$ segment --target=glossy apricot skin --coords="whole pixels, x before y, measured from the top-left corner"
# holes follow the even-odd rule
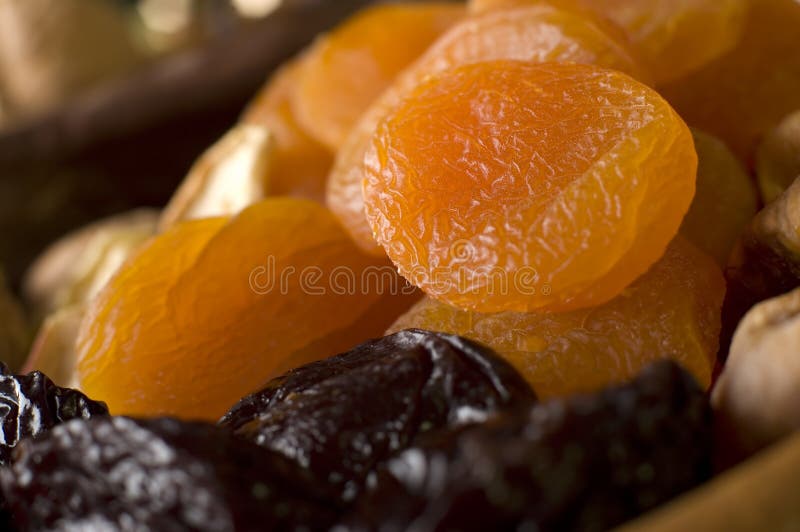
[[[130,261],[118,273],[91,306],[78,339],[78,373],[81,389],[107,403],[114,414],[145,416],[171,415],[186,418],[215,420],[237,400],[295,364],[309,361],[294,354],[355,321],[380,299],[377,293],[360,289],[361,274],[376,262],[360,254],[326,209],[307,200],[275,198],[253,205],[231,220],[213,219],[182,223],[162,234]],[[314,352],[317,358],[333,355],[324,349]]]
[[[800,3],[795,0],[757,0],[752,3],[742,36],[735,48],[694,73],[661,87],[660,91],[690,125],[711,133],[724,140],[746,165],[752,166],[758,142],[788,114],[800,108],[800,40],[797,35],[800,24]]]
[[[301,56],[290,61],[279,69],[268,81],[248,107],[242,117],[244,123],[263,126],[268,129],[274,140],[274,147],[271,156],[271,163],[264,178],[269,194],[275,196],[290,196],[312,199],[319,202],[324,200],[327,176],[333,161],[333,153],[309,135],[298,123],[291,106],[291,95],[297,91],[304,66],[304,58]]]
[[[740,162],[722,141],[711,135],[696,129],[692,131],[698,158],[696,194],[681,226],[680,233],[702,250],[714,258],[720,266],[724,268],[737,241],[758,210],[759,200],[755,185]]]
[[[512,363],[526,378],[541,399],[597,390],[633,377],[643,367],[656,359],[669,358],[683,364],[706,389],[710,384],[719,341],[720,313],[725,287],[723,276],[715,262],[679,236],[668,248],[663,258],[618,297],[598,307],[563,313],[506,313],[484,314],[460,310],[427,297],[389,328],[389,332],[416,327],[462,335],[490,346]]]
[[[689,129],[659,95],[623,73],[574,63],[535,64],[518,61],[494,61],[467,65],[430,78],[419,86],[379,124],[365,161],[364,196],[367,218],[377,238],[402,275],[428,294],[460,308],[483,312],[549,310],[560,311],[597,305],[613,298],[658,260],[675,234],[693,197],[697,159]]]
[[[633,47],[653,73],[658,84],[679,78],[699,68],[732,49],[739,41],[746,21],[750,0],[559,0],[566,5],[573,5],[590,11],[615,23],[624,31]],[[471,11],[478,12],[537,4],[540,0],[470,0],[469,5]]]
[[[378,4],[364,9],[327,34],[320,36],[307,53],[306,69],[292,99],[294,111],[300,123],[320,142],[332,150],[338,149],[349,131],[369,104],[394,80],[395,76],[427,49],[441,33],[465,15],[464,5],[444,2],[432,3],[412,3]]]
[[[542,2],[536,5],[507,11],[489,12],[471,17],[457,24],[443,35],[428,51],[398,77],[395,83],[372,104],[347,137],[337,154],[327,185],[326,203],[361,248],[369,253],[381,256],[385,253],[375,242],[371,229],[365,220],[362,190],[364,157],[378,122],[419,83],[429,76],[458,66],[487,60],[514,59],[536,62],[565,61],[600,65],[622,71],[645,81],[651,79],[615,29],[600,19],[562,7],[558,3]]]

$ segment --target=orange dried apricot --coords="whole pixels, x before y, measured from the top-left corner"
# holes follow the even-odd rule
[[[346,352],[354,346],[371,339],[383,336],[386,329],[422,298],[422,294],[419,290],[400,292],[389,290],[384,291],[375,287],[369,287],[379,293],[379,299],[350,324],[319,339],[294,354],[288,362],[286,369],[291,369],[320,358],[320,353],[332,355]],[[385,269],[381,267],[380,271],[388,273],[394,271],[390,266]],[[401,277],[395,273],[401,282],[406,283]]]
[[[422,56],[410,67],[399,76],[395,83],[372,104],[353,129],[338,152],[328,182],[326,202],[361,248],[372,254],[383,255],[383,250],[375,243],[371,229],[365,220],[362,187],[364,157],[378,122],[420,82],[429,76],[461,65],[490,60],[513,59],[535,62],[566,61],[599,65],[629,73],[638,79],[649,79],[616,30],[597,18],[562,7],[556,3],[542,2],[536,5],[507,11],[489,12],[471,17],[457,24],[447,32]]]
[[[625,31],[630,41],[654,74],[658,83],[676,79],[683,76],[722,55],[736,45],[742,33],[750,0],[572,0],[602,16],[607,17]],[[534,4],[539,0],[470,0],[470,9],[476,12],[494,9]]]
[[[723,268],[727,265],[730,254],[740,236],[758,210],[758,198],[754,184],[738,160],[725,144],[713,136],[697,130],[692,131],[698,158],[696,193],[690,208],[683,221],[680,232],[700,249],[714,258]]]
[[[161,235],[124,266],[92,304],[78,338],[78,376],[82,391],[107,402],[113,413],[145,416],[166,415],[213,420],[222,415],[232,404],[296,362],[306,362],[294,356],[316,340],[342,329],[361,316],[380,299],[377,293],[360,289],[363,270],[376,265],[374,260],[360,254],[327,210],[308,200],[274,198],[255,204],[231,219],[209,219],[178,224]],[[313,354],[318,358],[335,354],[321,349]]]
[[[297,118],[312,135],[325,145],[334,150],[340,146],[348,132],[371,102],[391,83],[397,74],[415,59],[445,30],[464,15],[464,6],[453,3],[402,3],[375,6],[364,9],[328,34],[321,37],[313,44],[307,55],[306,69],[292,101]]]
[[[716,135],[727,143],[739,157],[749,165],[753,162],[755,148],[759,140],[787,114],[800,108],[800,17],[800,3],[796,0],[759,0],[752,3],[742,36],[735,48],[696,72],[661,88],[662,93],[688,123]]]
[[[708,257],[679,236],[673,241],[660,261],[618,297],[598,307],[557,314],[539,313],[511,313],[482,314],[460,310],[426,297],[390,328],[389,332],[415,327],[461,335],[483,343],[495,349],[518,369],[543,399],[599,389],[609,384],[629,379],[650,362],[664,358],[674,359],[689,369],[703,386],[709,387],[717,351],[721,308],[725,287],[720,268]]]
[[[575,63],[536,64],[518,61],[494,61],[467,65],[430,78],[415,89],[379,125],[365,160],[364,198],[367,218],[377,239],[404,277],[428,294],[461,308],[484,312],[576,309],[604,303],[618,294],[659,259],[679,227],[693,197],[697,160],[689,128],[658,94],[623,73]]]
[[[268,182],[269,195],[284,195],[307,198],[322,202],[325,194],[325,185],[334,155],[324,146],[311,137],[298,123],[292,110],[290,97],[298,89],[298,81],[302,73],[304,61],[302,57],[291,61],[277,71],[266,84],[245,112],[242,118],[243,123],[265,126],[271,134],[274,140],[268,172],[264,177]]]

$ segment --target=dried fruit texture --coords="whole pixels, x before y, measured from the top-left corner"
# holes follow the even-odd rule
[[[655,0],[651,1],[631,0],[574,0],[573,3],[578,4],[602,17],[607,17],[625,31],[632,45],[650,68],[659,83],[677,79],[702,66],[732,49],[740,39],[746,20],[749,4],[749,0]],[[475,12],[534,4],[538,0],[470,0],[470,9]]]
[[[8,290],[3,272],[0,268],[0,364],[5,364],[13,369],[17,369],[24,360],[31,340],[26,316],[22,307],[13,295]]]
[[[601,21],[555,4],[543,2],[534,6],[507,11],[491,12],[466,19],[447,32],[419,59],[398,77],[395,83],[370,106],[350,133],[338,153],[328,181],[327,203],[357,243],[367,252],[381,256],[385,254],[382,248],[376,244],[370,227],[365,218],[362,191],[364,157],[370,145],[373,133],[381,119],[424,79],[431,75],[465,64],[498,59],[514,59],[534,62],[567,61],[595,64],[626,72],[639,79],[648,78],[615,30]]]
[[[454,530],[607,530],[655,507],[707,480],[712,475],[710,413],[707,398],[690,376],[675,364],[664,362],[647,368],[632,382],[597,394],[537,404],[523,415],[505,415],[475,427],[436,436],[394,457],[376,480],[374,489],[363,499],[351,521],[353,530],[419,531]]]
[[[87,421],[78,420],[62,425],[40,439],[21,443],[11,467],[0,472],[0,484],[19,530],[211,530],[228,532],[238,530],[326,530],[336,518],[324,487],[311,482],[302,470],[283,458],[246,441],[234,437],[224,430],[209,424],[180,422],[172,419],[140,420],[117,417]]]
[[[373,271],[379,272],[383,281],[374,283],[370,280],[366,281],[364,290],[378,294],[378,300],[372,304],[353,322],[315,341],[293,354],[292,359],[286,367],[287,370],[319,359],[319,353],[323,352],[332,355],[348,351],[355,345],[383,335],[388,327],[404,314],[423,297],[422,292],[411,285],[397,273],[395,269],[387,259],[381,266]]]
[[[0,443],[0,464],[7,465],[11,458],[11,452],[20,440],[36,436],[45,432],[57,425],[76,418],[87,419],[97,416],[106,416],[109,412],[103,403],[93,401],[77,390],[57,386],[46,376],[39,372],[16,376],[9,373],[6,368],[0,365],[0,435],[3,439]]]
[[[242,123],[266,127],[272,136],[273,142],[269,172],[262,178],[271,195],[301,197],[323,202],[326,179],[334,157],[328,149],[315,140],[298,124],[291,106],[291,95],[298,90],[299,80],[302,74],[304,62],[302,56],[292,60],[278,70],[270,79],[251,104],[242,117]]]
[[[697,158],[689,129],[657,93],[619,72],[573,63],[532,64],[514,60],[471,64],[433,77],[416,88],[378,127],[365,160],[364,198],[367,218],[377,239],[404,277],[430,295],[461,308],[485,312],[577,309],[597,305],[615,297],[659,258],[677,231],[694,193]]]
[[[265,197],[269,188],[268,178],[274,146],[269,130],[264,126],[241,124],[231,129],[226,135],[204,153],[194,165],[165,208],[159,221],[159,227],[161,231],[181,221],[220,216],[231,216]]]
[[[525,406],[535,401],[535,396],[524,380],[513,368],[487,348],[455,336],[419,330],[407,330],[359,345],[347,353],[302,367],[274,380],[263,390],[243,399],[220,422],[238,435],[287,456],[336,489],[343,501],[353,501],[362,490],[368,474],[396,452],[409,446],[421,434],[441,427],[453,427],[484,420],[501,409]]]
[[[46,249],[36,260],[26,273],[23,290],[26,299],[40,319],[58,310],[72,305],[86,303],[96,295],[126,259],[155,234],[159,212],[153,209],[139,209],[109,217],[68,234]]]
[[[800,40],[796,37],[800,24],[800,4],[795,0],[759,0],[753,2],[740,41],[734,49],[692,74],[662,87],[661,92],[688,122],[723,139],[744,162],[752,163],[755,147],[760,138],[790,112],[800,108]]]
[[[725,286],[720,270],[713,260],[679,237],[671,244],[663,258],[646,274],[615,299],[599,307],[558,314],[520,313],[479,314],[460,310],[427,297],[393,325],[389,331],[415,327],[457,334],[486,344],[510,361],[527,379],[539,397],[546,398],[596,390],[631,377],[650,362],[664,358],[676,360],[688,368],[704,388],[709,386],[718,344],[720,313]]]
[[[751,179],[736,157],[723,142],[713,136],[693,129],[694,144],[698,155],[696,194],[680,229],[681,234],[706,253],[715,258],[721,267],[725,267],[736,242],[758,210],[758,194]]]
[[[217,420],[235,401],[299,362],[292,358],[295,352],[358,319],[378,298],[378,293],[362,290],[361,279],[375,261],[360,254],[326,209],[309,200],[274,198],[258,203],[231,220],[213,219],[182,223],[160,236],[125,266],[93,303],[83,324],[78,343],[78,372],[82,390],[106,401],[115,414],[152,416],[165,414],[188,418]],[[336,353],[320,351],[317,358]]]
[[[773,202],[785,190],[789,187],[796,178],[800,177],[800,109],[788,115],[773,129],[769,132],[759,146],[757,151],[756,166],[757,176],[762,198],[765,203]]]
[[[455,3],[400,3],[368,7],[331,32],[319,38],[307,53],[306,66],[292,102],[299,123],[318,140],[333,150],[338,149],[345,137],[367,107],[393,81],[397,74],[424,52],[438,36],[464,15],[464,7]]]
[[[736,441],[750,453],[800,429],[800,413],[797,408],[800,391],[800,356],[797,339],[800,334],[800,289],[761,303],[750,310],[740,323],[733,338],[729,356],[714,389],[712,399],[715,408],[736,436]]]

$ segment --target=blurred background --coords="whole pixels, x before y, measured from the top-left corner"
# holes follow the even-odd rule
[[[17,291],[26,267],[47,244],[74,228],[107,215],[142,206],[163,206],[197,157],[226,132],[275,66],[348,14],[370,1],[358,0],[0,0],[0,259],[8,284]]]

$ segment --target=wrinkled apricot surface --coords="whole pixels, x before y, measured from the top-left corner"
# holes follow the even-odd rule
[[[370,106],[350,133],[338,153],[328,181],[326,202],[358,244],[369,253],[383,256],[383,250],[375,243],[371,229],[365,219],[362,192],[363,160],[378,122],[409,92],[426,77],[461,65],[495,59],[516,59],[534,62],[567,61],[599,65],[628,73],[640,79],[649,79],[622,39],[604,21],[549,3],[542,2],[534,6],[511,10],[485,13],[471,17],[457,24],[443,35],[428,51],[398,77],[395,83]]]
[[[445,30],[464,15],[464,7],[454,3],[402,3],[367,7],[328,34],[319,38],[308,52],[307,67],[293,99],[294,109],[301,124],[316,138],[331,149],[338,148],[351,128],[365,109],[393,80],[398,73],[415,59]]]
[[[800,26],[800,3],[796,0],[753,0],[742,36],[735,48],[696,72],[661,88],[662,93],[688,123],[711,133],[724,140],[743,161],[752,165],[756,143],[788,113],[800,108],[800,38],[797,33]]]
[[[659,95],[620,72],[572,63],[535,64],[517,61],[495,61],[468,65],[434,76],[417,87],[380,123],[365,160],[364,196],[367,218],[377,238],[404,277],[430,295],[461,308],[484,312],[576,309],[603,303],[617,295],[660,257],[677,230],[693,196],[697,161],[690,130]]]
[[[92,304],[78,339],[78,375],[82,391],[107,402],[113,413],[144,416],[169,415],[215,420],[240,398],[294,364],[308,362],[309,352],[296,357],[306,346],[353,323],[379,299],[377,293],[361,289],[362,273],[376,262],[360,254],[326,209],[308,200],[269,199],[248,208],[231,220],[212,219],[180,224],[161,235],[124,266]],[[336,354],[322,350],[312,353],[317,359]]]
[[[416,327],[462,335],[490,346],[512,363],[526,378],[541,399],[595,390],[630,378],[650,362],[664,358],[674,359],[689,369],[703,386],[709,386],[717,350],[720,327],[720,312],[725,286],[721,271],[715,262],[679,236],[668,248],[662,259],[618,297],[600,307],[556,314],[526,313],[482,314],[460,310],[426,297],[390,328],[389,332]]]
[[[758,196],[754,184],[736,157],[723,142],[713,136],[698,130],[692,130],[698,159],[696,194],[679,232],[700,249],[715,259],[721,267],[725,267],[731,252],[738,239],[758,209]]]
[[[631,43],[651,70],[659,83],[679,78],[720,56],[735,46],[739,39],[746,19],[749,0],[569,0],[609,19],[625,31]],[[537,4],[539,0],[470,0],[470,9],[475,12],[525,5]]]
[[[290,101],[291,95],[298,90],[298,81],[303,70],[304,60],[301,56],[291,61],[279,69],[264,86],[243,115],[242,122],[265,126],[272,135],[274,142],[268,174],[265,178],[269,194],[277,196],[287,195],[323,201],[327,176],[333,161],[333,155],[331,151],[311,137],[298,123],[293,112]]]

